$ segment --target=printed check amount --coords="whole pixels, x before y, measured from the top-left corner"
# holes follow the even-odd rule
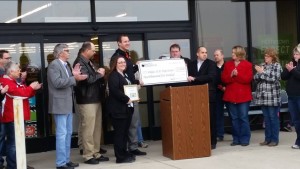
[[[188,74],[187,71],[187,67],[183,59],[161,59],[157,60],[152,60],[140,61],[139,65],[140,81],[141,79],[146,87],[148,85],[165,84],[183,82],[187,82],[187,78]]]

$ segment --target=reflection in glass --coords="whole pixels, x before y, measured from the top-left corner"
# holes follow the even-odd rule
[[[296,17],[296,0],[286,0],[288,1],[254,2],[250,3],[251,10],[252,34],[253,56],[253,60],[254,64],[261,64],[264,60],[264,49],[269,48],[273,48],[277,49],[280,60],[279,60],[282,66],[286,64],[292,57],[292,51],[297,42],[297,33],[296,26],[297,28]]]
[[[2,13],[0,17],[0,22],[5,23],[31,23],[36,22],[34,23],[55,22],[90,22],[90,1],[79,0],[75,3],[72,1],[49,1],[21,0],[16,1],[0,1],[0,9],[4,8]]]
[[[213,59],[213,53],[215,49],[220,48],[224,51],[225,58],[231,58],[231,48],[236,45],[247,46],[247,41],[245,7],[245,2],[236,2],[227,0],[229,1],[196,1],[196,11],[197,23],[199,39],[199,44],[208,48],[208,58]]]
[[[174,1],[108,1],[96,0],[95,4],[96,8],[96,22],[112,22],[133,21],[133,22],[140,21],[184,21],[189,20],[188,15],[188,0]]]

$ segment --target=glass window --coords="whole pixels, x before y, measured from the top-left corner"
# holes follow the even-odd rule
[[[279,56],[281,64],[283,65],[289,61],[292,57],[292,51],[294,47],[297,43],[297,30],[296,7],[296,0],[289,0],[285,1],[257,2],[251,2],[251,21],[253,54],[253,61],[255,64],[259,64],[263,62],[264,56],[264,49],[269,47],[277,49]]]
[[[199,44],[207,47],[208,51],[208,57],[213,60],[213,53],[215,49],[220,48],[224,50],[225,59],[231,58],[231,50],[234,45],[240,45],[245,46],[247,45],[247,41],[245,9],[245,2],[235,2],[228,0],[226,1],[196,1],[196,11],[197,23],[199,39]]]
[[[6,11],[1,13],[0,22],[9,23],[33,23],[56,22],[90,22],[91,20],[90,18],[91,14],[90,5],[90,1],[79,0],[75,3],[72,1],[42,1],[28,0],[24,1],[20,0],[16,1],[0,1],[0,7],[1,11]]]
[[[110,67],[109,66],[109,64],[111,57],[115,52],[118,48],[117,41],[107,41],[102,43],[103,57],[104,66]],[[138,60],[142,60],[140,59],[144,58],[143,51],[143,41],[130,41],[130,53],[131,57],[135,63]]]
[[[189,20],[188,13],[188,0],[174,1],[108,1],[96,0],[95,4],[96,8],[96,22],[112,22],[133,21],[133,22],[140,21],[184,21]]]
[[[28,86],[32,81],[37,81],[41,82],[40,78],[41,74],[41,59],[40,44],[36,43],[18,43],[14,44],[0,44],[0,49],[8,50],[10,54],[11,58],[11,60],[15,62],[20,64],[20,67],[22,72],[26,71],[27,73],[27,77],[25,81]],[[36,92],[36,95],[32,97],[29,99],[30,107],[30,120],[26,122],[26,137],[31,138],[33,138],[41,136],[41,134],[37,127],[43,127],[41,126],[36,126],[38,125],[37,121],[38,119],[37,117],[39,113],[43,110],[42,105],[42,93],[40,92]]]
[[[189,39],[171,39],[167,40],[149,40],[148,43],[149,59],[157,59],[163,56],[170,57],[170,53],[169,49],[172,44],[176,43],[180,45],[181,49],[181,54],[183,57],[190,58],[190,43]]]

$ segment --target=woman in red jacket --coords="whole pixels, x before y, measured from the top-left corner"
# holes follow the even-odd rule
[[[30,113],[29,98],[35,95],[35,90],[41,89],[41,85],[37,82],[32,82],[29,86],[23,85],[17,82],[20,77],[20,70],[19,65],[13,62],[8,62],[5,67],[6,76],[5,74],[2,79],[0,77],[0,83],[4,86],[8,85],[8,90],[5,95],[3,113],[1,117],[0,115],[0,120],[3,124],[5,128],[6,133],[5,134],[7,139],[6,142],[6,151],[7,155],[6,158],[7,164],[7,168],[12,169],[16,169],[16,147],[15,140],[14,119],[14,115],[13,98],[19,98],[23,99],[23,107],[24,119],[25,121],[30,119]]]
[[[222,73],[221,78],[226,87],[226,89],[224,93],[223,100],[227,102],[232,121],[232,131],[233,141],[230,146],[240,145],[248,147],[251,135],[249,122],[248,117],[249,106],[252,99],[251,84],[253,77],[252,64],[245,59],[246,53],[242,46],[234,46],[232,49],[232,60],[225,63],[223,72]]]

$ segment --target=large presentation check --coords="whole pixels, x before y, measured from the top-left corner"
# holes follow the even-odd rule
[[[188,73],[187,72],[187,67],[183,59],[160,59],[156,60],[150,60],[140,61],[139,65],[140,80],[142,80],[145,86],[148,85],[163,84],[174,83],[183,82],[187,82]]]

